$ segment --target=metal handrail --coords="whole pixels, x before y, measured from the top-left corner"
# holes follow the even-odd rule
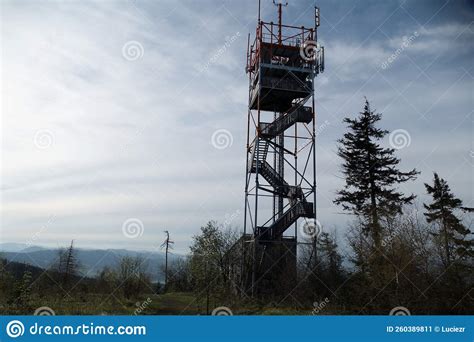
[[[277,29],[278,25],[272,22],[268,23],[261,21],[257,26],[255,38],[249,49],[247,56],[247,72],[253,71],[254,67],[258,62],[258,57],[260,54],[260,44],[262,43],[298,47],[304,44],[305,42],[314,40],[315,32],[314,28],[310,28],[291,26],[282,24],[281,27],[287,29],[287,31],[298,31],[293,34],[286,35],[282,35],[280,41],[275,29],[274,33],[274,27]]]

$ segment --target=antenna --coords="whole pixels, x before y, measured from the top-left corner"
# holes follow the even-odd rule
[[[258,3],[258,23],[260,23],[261,17],[260,15],[261,11],[261,0],[259,0]]]
[[[285,7],[289,4],[286,1],[284,5],[280,2],[277,3],[275,0],[273,0],[273,4],[278,7],[278,43],[281,44],[282,42],[282,6],[285,6]]]
[[[319,7],[315,6],[315,12],[314,16],[315,22],[314,32],[315,34],[314,39],[317,43],[317,29],[320,25],[320,11]]]
[[[320,11],[319,7],[315,6],[315,28],[320,26]]]

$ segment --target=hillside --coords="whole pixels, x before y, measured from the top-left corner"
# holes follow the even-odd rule
[[[147,272],[151,275],[152,281],[163,281],[164,277],[161,269],[165,261],[165,256],[163,252],[137,251],[132,251],[124,249],[78,249],[76,251],[79,264],[79,269],[82,275],[89,277],[94,277],[106,267],[114,268],[118,266],[120,259],[126,256],[139,257],[144,258]],[[0,244],[0,256],[10,261],[20,263],[25,263],[37,267],[45,269],[54,266],[58,259],[58,248],[46,248],[38,246],[29,246],[18,244],[8,244]],[[183,256],[170,254],[170,263]]]

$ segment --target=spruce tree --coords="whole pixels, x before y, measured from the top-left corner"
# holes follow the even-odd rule
[[[449,267],[455,258],[465,258],[474,256],[474,240],[468,237],[472,233],[455,214],[456,210],[472,211],[472,208],[468,208],[462,207],[462,201],[454,196],[451,191],[447,182],[434,173],[434,180],[433,185],[425,184],[426,189],[428,194],[431,195],[433,200],[431,204],[424,204],[426,211],[424,214],[428,223],[439,223],[439,230],[433,234],[438,237],[441,243],[444,254],[444,263],[446,267]]]
[[[345,185],[343,189],[337,192],[337,196],[333,203],[341,205],[344,210],[349,211],[358,216],[364,223],[364,232],[371,237],[376,248],[380,248],[382,235],[381,219],[392,217],[397,213],[401,213],[403,205],[411,203],[416,196],[412,195],[406,196],[402,193],[397,191],[396,185],[416,178],[418,172],[414,169],[407,172],[403,172],[397,169],[400,159],[394,156],[395,149],[381,147],[379,142],[389,132],[375,126],[381,119],[381,114],[371,111],[369,103],[366,98],[364,111],[359,113],[357,119],[346,118],[342,121],[348,125],[349,131],[338,141],[339,145],[337,155],[343,159],[342,172],[345,177]]]
[[[78,274],[78,268],[79,266],[76,254],[76,250],[73,245],[73,240],[70,245],[67,249],[62,249],[58,250],[58,256],[59,256],[58,260],[57,269],[60,277],[60,281],[63,286],[67,286],[71,279]]]
[[[77,272],[77,263],[75,250],[73,244],[73,240],[72,240],[66,254],[65,265],[64,282],[65,284],[69,281],[71,277],[75,276]]]

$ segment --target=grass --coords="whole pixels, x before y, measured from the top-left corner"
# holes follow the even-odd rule
[[[193,294],[189,293],[173,292],[175,293],[169,293],[150,296],[151,301],[149,305],[141,314],[166,315],[190,315],[205,314],[205,309],[201,302],[197,300]]]
[[[58,298],[51,295],[40,298],[33,298],[27,306],[19,307],[4,304],[0,306],[0,314],[32,315],[38,307],[47,307],[52,309],[56,315],[202,315],[211,314],[213,309],[222,306],[230,308],[234,315],[311,315],[311,309],[298,309],[294,307],[285,307],[271,303],[264,305],[260,303],[242,302],[227,302],[218,301],[211,297],[207,306],[206,298],[197,298],[195,294],[182,292],[172,292],[163,294],[147,294],[135,299],[128,299],[105,295],[95,294],[81,295],[76,298]]]

